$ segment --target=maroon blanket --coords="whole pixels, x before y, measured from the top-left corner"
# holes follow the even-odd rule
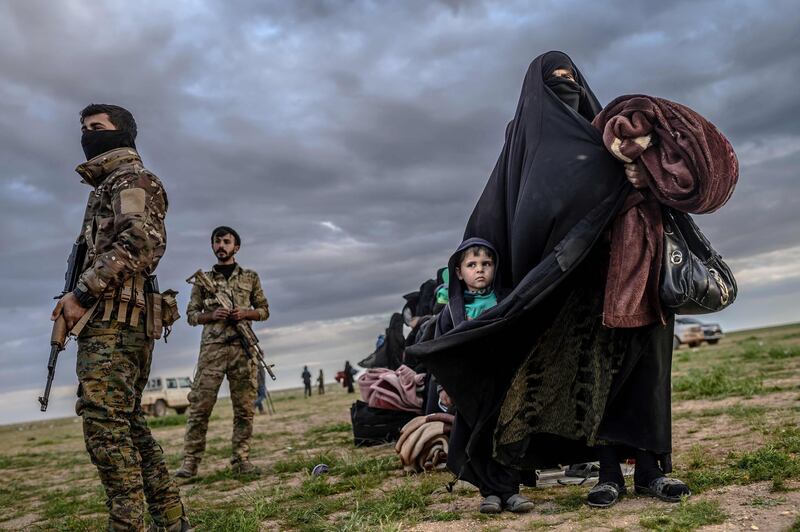
[[[713,212],[725,204],[732,194],[738,178],[738,162],[732,146],[714,125],[687,107],[664,99],[641,95],[625,95],[617,98],[603,109],[592,122],[602,132],[604,144],[615,157],[626,163],[636,162],[645,177],[647,189],[632,192],[611,229],[611,256],[605,293],[604,324],[610,327],[637,327],[666,321],[658,296],[663,240],[663,229],[659,203],[686,212],[699,214]]]

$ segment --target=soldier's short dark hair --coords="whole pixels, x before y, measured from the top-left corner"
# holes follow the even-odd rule
[[[241,240],[239,234],[235,230],[230,227],[226,226],[219,226],[212,231],[211,238],[212,244],[216,237],[220,237],[226,235],[230,235],[234,237],[235,245],[240,246],[241,244]]]
[[[134,141],[137,135],[137,126],[134,118],[131,112],[124,108],[116,105],[108,104],[96,104],[92,103],[83,109],[80,113],[81,124],[86,117],[103,113],[107,114],[111,123],[119,130],[129,133]]]
[[[487,255],[494,261],[496,261],[495,253],[492,249],[486,246],[482,245],[474,245],[462,251],[458,259],[459,266],[467,256],[471,254],[478,255],[483,252]]]

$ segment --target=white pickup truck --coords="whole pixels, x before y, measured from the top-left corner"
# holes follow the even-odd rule
[[[159,417],[166,415],[167,408],[173,408],[179,414],[183,414],[189,406],[188,394],[191,390],[192,382],[189,377],[151,377],[147,384],[143,393],[141,402],[144,413]]]

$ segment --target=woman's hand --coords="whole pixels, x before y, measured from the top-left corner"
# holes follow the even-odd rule
[[[633,186],[638,189],[646,188],[647,186],[644,179],[644,172],[642,172],[637,164],[633,163],[624,163],[626,177]]]

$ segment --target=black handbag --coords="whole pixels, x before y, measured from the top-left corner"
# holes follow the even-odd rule
[[[694,222],[690,215],[667,207],[663,207],[664,244],[660,287],[659,292],[662,306],[675,314],[702,314],[720,311],[733,303],[737,294],[737,284],[731,271]]]

